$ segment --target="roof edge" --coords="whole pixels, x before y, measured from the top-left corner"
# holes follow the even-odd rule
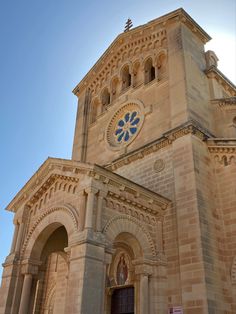
[[[82,79],[75,87],[72,91],[74,95],[77,95],[81,87],[95,70],[99,63],[103,61],[103,60],[110,52],[117,42],[121,39],[131,35],[131,34],[136,32],[140,30],[142,28],[146,28],[153,24],[166,22],[166,20],[170,20],[178,16],[182,16],[182,22],[186,22],[187,21],[194,25],[195,31],[198,31],[204,39],[204,43],[205,43],[211,39],[211,38],[201,27],[182,7],[171,12],[161,16],[146,23],[138,26],[131,29],[127,32],[120,33],[113,41],[99,58],[96,62]]]

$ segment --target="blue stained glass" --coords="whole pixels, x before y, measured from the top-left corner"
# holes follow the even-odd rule
[[[122,132],[120,136],[119,134],[117,141],[118,139],[118,143],[119,141],[120,143],[124,135],[124,131],[123,134]]]
[[[137,125],[139,123],[140,119],[141,118],[137,118],[130,124],[133,125]]]
[[[125,123],[123,120],[119,120],[118,125],[121,127],[123,127]]]
[[[133,112],[130,119],[130,121],[131,123],[136,116],[137,114],[137,112]]]
[[[117,128],[115,129],[115,133],[117,140],[117,142],[121,143],[124,142],[128,142],[132,136],[133,135],[137,132],[138,128],[137,127],[140,121],[141,120],[137,111],[131,111],[133,112],[128,112],[119,120],[117,124]]]
[[[135,127],[131,127],[130,130],[131,134],[134,134],[137,130],[137,128]]]
[[[115,133],[115,135],[116,135],[120,134],[123,130],[122,127],[121,129],[117,129]]]
[[[129,132],[127,130],[125,136],[124,140],[127,141],[129,140]]]
[[[129,121],[130,113],[126,113],[125,117],[125,121],[128,122]]]

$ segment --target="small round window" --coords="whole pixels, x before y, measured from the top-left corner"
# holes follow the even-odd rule
[[[140,106],[133,103],[131,103],[124,106],[117,111],[111,120],[108,126],[107,133],[107,140],[111,147],[116,148],[120,148],[127,145],[132,142],[139,132],[143,122],[143,115]]]

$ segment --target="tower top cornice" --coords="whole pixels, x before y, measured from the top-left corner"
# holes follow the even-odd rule
[[[110,67],[116,58],[117,59],[121,49],[123,52],[130,49],[130,42],[138,43],[137,37],[142,38],[146,37],[149,30],[154,33],[156,28],[157,37],[159,38],[164,35],[167,24],[179,22],[185,24],[190,30],[196,34],[204,44],[208,42],[211,38],[191,17],[184,9],[180,8],[167,14],[152,20],[147,23],[133,28],[126,32],[119,34],[94,65],[74,89],[73,93],[78,96],[80,92],[86,88],[89,88],[92,81],[98,77],[105,67]],[[154,40],[154,38],[149,38],[150,40]]]

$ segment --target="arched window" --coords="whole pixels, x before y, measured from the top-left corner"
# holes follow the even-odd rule
[[[118,89],[119,81],[117,76],[113,78],[111,84],[111,93],[112,101],[117,98],[118,94]]]
[[[127,64],[122,70],[121,74],[122,82],[122,90],[123,90],[131,86],[131,75],[129,70],[129,66]]]
[[[103,112],[110,103],[110,94],[108,90],[108,88],[104,88],[101,94],[102,111]]]
[[[136,61],[133,66],[133,83],[134,87],[136,87],[140,85],[141,84],[142,84],[143,79],[140,63],[139,61]]]
[[[150,57],[145,63],[144,69],[145,73],[145,84],[146,84],[154,80],[155,78],[155,66],[154,68],[152,60]]]

